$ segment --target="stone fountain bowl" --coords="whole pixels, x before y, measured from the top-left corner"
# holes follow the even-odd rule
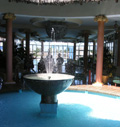
[[[25,84],[34,91],[38,93],[39,94],[47,96],[56,95],[62,92],[68,88],[72,83],[74,78],[74,76],[66,74],[58,74],[54,73],[50,74],[44,73],[40,73],[42,74],[33,74],[25,75],[24,78]]]

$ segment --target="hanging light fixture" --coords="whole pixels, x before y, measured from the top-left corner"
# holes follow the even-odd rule
[[[31,3],[41,5],[60,5],[73,4],[81,4],[82,6],[83,3],[94,2],[98,3],[98,4],[103,1],[107,1],[105,0],[9,0],[9,2],[18,2],[16,3],[20,2],[24,2],[28,4]],[[114,1],[119,2],[117,0]]]

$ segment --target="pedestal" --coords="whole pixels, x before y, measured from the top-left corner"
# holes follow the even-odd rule
[[[40,114],[43,115],[47,115],[52,116],[57,114],[58,101],[57,100],[57,95],[47,96],[43,95],[41,96],[40,109]]]
[[[40,114],[43,115],[56,115],[57,113],[57,111],[58,103],[54,104],[48,104],[40,103]]]

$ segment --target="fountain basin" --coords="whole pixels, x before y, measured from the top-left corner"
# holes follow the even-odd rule
[[[31,89],[39,94],[41,94],[41,100],[40,105],[41,113],[44,114],[56,114],[57,112],[57,103],[58,105],[57,94],[58,94],[62,92],[68,88],[72,83],[74,78],[74,76],[65,74],[48,73],[42,73],[40,74],[33,74],[25,75],[24,78],[25,84]]]
[[[25,84],[29,87],[34,91],[40,94],[49,96],[54,95],[56,95],[62,92],[68,88],[72,83],[74,78],[74,76],[65,74],[59,74],[53,73],[51,74],[47,73],[49,74],[45,73],[40,73],[42,74],[33,74],[25,75],[24,78]]]

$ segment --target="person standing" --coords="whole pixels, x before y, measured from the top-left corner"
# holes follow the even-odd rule
[[[57,71],[58,73],[62,73],[62,65],[64,61],[63,57],[62,59],[60,52],[58,55],[57,62]]]

